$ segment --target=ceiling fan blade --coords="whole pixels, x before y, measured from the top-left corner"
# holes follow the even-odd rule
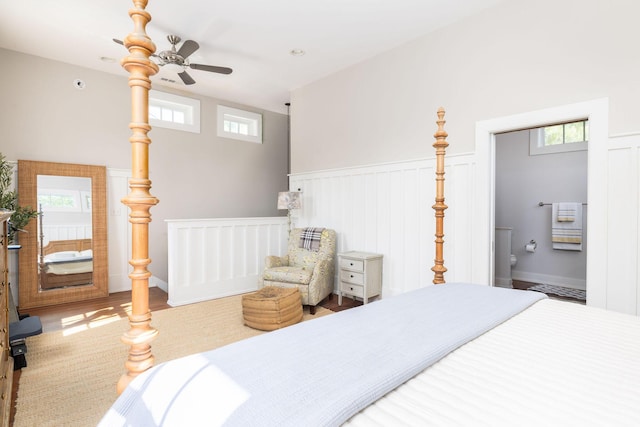
[[[233,70],[231,69],[232,68],[207,65],[197,64],[190,64],[189,66],[193,69],[205,71],[218,73],[223,74],[231,74]]]
[[[192,40],[186,40],[182,45],[178,51],[177,54],[183,57],[184,58],[186,58],[196,51],[199,47],[198,43]]]
[[[191,76],[185,71],[182,72],[177,75],[181,78],[185,85],[190,85],[195,84],[195,80],[193,80]]]

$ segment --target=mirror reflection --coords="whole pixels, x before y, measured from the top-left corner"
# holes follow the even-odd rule
[[[40,290],[48,290],[73,286],[92,285],[93,279],[92,216],[91,178],[84,177],[37,175],[37,200],[40,213],[38,227],[38,269]]]

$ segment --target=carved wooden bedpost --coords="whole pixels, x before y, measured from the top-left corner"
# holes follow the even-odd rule
[[[132,177],[129,181],[130,194],[121,201],[130,208],[129,220],[132,226],[132,259],[130,260],[133,270],[129,276],[132,283],[132,308],[129,316],[130,330],[123,334],[122,341],[130,346],[129,355],[125,365],[127,372],[119,380],[117,386],[118,394],[122,393],[132,379],[152,366],[154,362],[150,344],[157,334],[157,330],[151,327],[151,314],[149,310],[148,289],[148,280],[151,274],[147,269],[150,260],[148,254],[148,226],[151,221],[150,208],[159,201],[150,194],[151,182],[149,178],[149,145],[151,141],[147,135],[151,128],[148,123],[148,98],[151,85],[150,77],[158,72],[158,66],[148,58],[155,52],[156,47],[146,33],[145,27],[152,18],[145,10],[148,0],[133,0],[134,7],[128,11],[134,23],[134,30],[123,41],[130,54],[121,61],[122,66],[129,72],[129,84],[131,91],[132,120],[130,124],[133,133],[130,138],[132,158]]]
[[[437,123],[438,129],[434,135],[436,142],[432,145],[436,150],[436,192],[435,205],[432,206],[435,211],[436,224],[435,243],[435,264],[432,268],[434,275],[433,284],[440,284],[445,283],[444,274],[447,270],[444,266],[443,252],[444,234],[444,211],[448,207],[444,202],[444,177],[445,173],[444,166],[445,149],[449,145],[445,138],[449,135],[444,129],[445,119],[444,121],[445,110],[441,107],[437,111],[438,118]]]

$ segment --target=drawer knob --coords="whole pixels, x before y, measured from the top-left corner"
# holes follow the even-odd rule
[[[355,276],[351,275],[350,274],[350,278],[353,278]]]
[[[350,265],[351,266],[355,265],[351,262]]]

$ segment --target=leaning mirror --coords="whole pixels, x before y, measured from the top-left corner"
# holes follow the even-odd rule
[[[18,191],[20,204],[35,207],[39,213],[38,219],[29,223],[24,232],[20,234],[18,243],[22,246],[19,255],[19,274],[18,278],[19,306],[23,308],[46,306],[101,297],[108,295],[106,216],[106,168],[102,166],[81,165],[18,160]]]

